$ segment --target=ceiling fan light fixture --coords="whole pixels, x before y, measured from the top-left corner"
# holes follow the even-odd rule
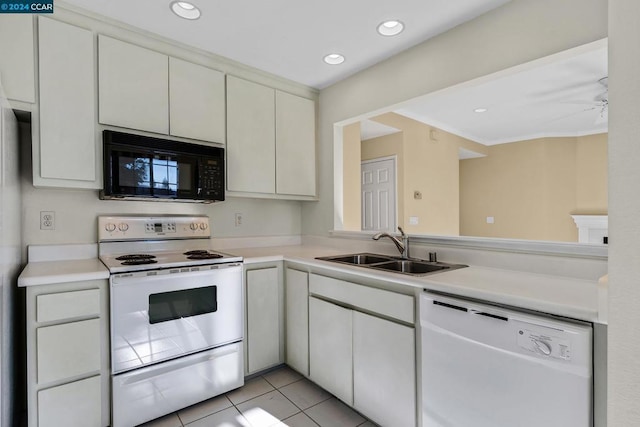
[[[477,108],[473,110],[476,113],[484,113],[488,111],[488,109],[486,108]]]
[[[345,61],[345,57],[341,54],[336,53],[332,53],[325,56],[324,55],[323,61],[328,64],[331,65],[337,65],[341,64]]]
[[[388,20],[381,23],[377,26],[377,31],[380,35],[387,36],[394,36],[400,34],[404,29],[404,25],[401,21],[397,20]]]
[[[195,20],[201,17],[201,11],[193,4],[189,2],[181,1],[174,1],[170,3],[170,8],[173,13],[182,18],[190,20]]]

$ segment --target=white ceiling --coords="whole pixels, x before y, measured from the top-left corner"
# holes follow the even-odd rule
[[[524,71],[502,73],[503,77],[483,79],[482,83],[465,85],[410,101],[395,112],[483,144],[490,145],[553,136],[578,136],[606,132],[608,128],[607,117],[608,109],[603,112],[601,99],[607,97],[606,87],[597,81],[607,76],[607,50],[605,42],[598,42],[587,48],[554,56],[553,60],[536,61],[542,65],[524,66]],[[484,113],[475,113],[474,109],[483,107],[489,110]]]
[[[308,1],[284,0],[252,1],[190,0],[202,10],[202,17],[194,22],[179,18],[169,10],[170,0],[65,0],[71,4],[134,26],[237,61],[259,69],[316,88],[323,88],[423,41],[506,3],[511,0],[338,0]],[[405,23],[405,31],[396,37],[384,37],[377,34],[376,28],[379,23],[391,19],[399,20]],[[342,65],[326,65],[321,59],[328,53],[342,53],[347,59]]]
[[[364,141],[370,139],[395,133],[399,132],[402,130],[371,120],[364,120],[360,122],[360,133],[361,141]]]

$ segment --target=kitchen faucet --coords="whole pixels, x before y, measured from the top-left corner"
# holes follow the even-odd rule
[[[386,232],[378,233],[372,236],[373,240],[378,240],[383,237],[387,237],[391,239],[396,246],[400,253],[402,258],[405,259],[409,258],[409,238],[404,232],[402,228],[398,225],[398,229],[400,232],[402,241],[396,237],[391,235]]]

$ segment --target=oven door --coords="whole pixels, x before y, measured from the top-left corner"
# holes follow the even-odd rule
[[[115,374],[203,350],[242,340],[243,336],[242,293],[242,264],[221,264],[221,265],[149,271],[115,275],[111,276],[111,338],[112,372]]]

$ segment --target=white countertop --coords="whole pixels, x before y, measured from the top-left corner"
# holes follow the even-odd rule
[[[18,286],[23,287],[70,282],[75,282],[91,280],[105,279],[109,279],[109,273],[107,269],[98,258],[57,261],[52,261],[30,262],[21,273],[18,279]]]
[[[228,252],[243,256],[246,264],[284,260],[303,263],[311,267],[352,275],[356,278],[384,280],[411,287],[441,292],[573,318],[593,322],[606,323],[606,311],[601,307],[603,289],[606,294],[606,286],[596,280],[592,281],[572,278],[492,268],[471,266],[466,268],[424,276],[413,276],[318,260],[314,257],[345,254],[351,252],[332,248],[313,246],[285,246],[281,247],[246,248],[228,249]]]
[[[391,282],[396,286],[407,286],[414,290],[423,289],[441,292],[588,321],[606,323],[606,280],[594,281],[525,272],[473,266],[456,270],[424,276],[412,276],[314,259],[318,257],[345,254],[353,251],[318,246],[292,245],[288,246],[250,248],[224,248],[226,252],[242,256],[246,265],[267,262],[286,261],[302,263],[314,271],[341,274],[363,279]],[[97,258],[79,260],[30,262],[19,277],[18,282],[19,287],[88,280],[107,279],[110,273]]]

